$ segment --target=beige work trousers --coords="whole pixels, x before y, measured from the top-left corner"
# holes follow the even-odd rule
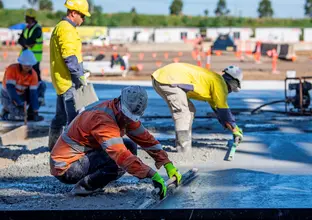
[[[192,126],[194,117],[196,110],[192,102],[188,99],[185,91],[178,87],[165,84],[158,83],[153,77],[152,79],[152,83],[155,90],[167,103],[171,112],[175,124],[176,142],[176,146],[178,151],[185,152],[191,150],[192,144]]]

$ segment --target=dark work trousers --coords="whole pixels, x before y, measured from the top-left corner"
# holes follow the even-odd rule
[[[38,98],[44,98],[44,96],[46,89],[46,85],[44,81],[42,81],[41,76],[40,66],[40,62],[36,62],[38,63],[34,65],[33,68],[36,72],[38,77]]]
[[[56,116],[52,119],[51,126],[49,126],[53,129],[61,129],[65,126],[69,124],[76,117],[78,113],[75,109],[75,104],[74,95],[75,89],[76,88],[72,87],[71,88],[61,95],[57,95],[56,112]]]
[[[79,160],[71,164],[69,169],[61,176],[55,176],[62,182],[68,184],[74,184],[89,174],[89,184],[93,189],[102,188],[110,182],[119,178],[126,173],[123,169],[119,168],[115,161],[111,159],[105,151],[101,150],[92,150],[94,151],[89,151],[86,155]],[[123,140],[126,147],[132,154],[137,155],[137,146],[134,142],[129,139],[123,139]]]

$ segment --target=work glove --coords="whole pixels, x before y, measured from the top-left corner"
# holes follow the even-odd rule
[[[234,143],[237,138],[239,140],[239,144],[243,139],[243,132],[241,128],[239,128],[236,124],[236,126],[233,130],[233,135]]]
[[[80,76],[78,76],[73,74],[71,75],[72,77],[72,82],[74,83],[76,91],[77,90],[80,88],[80,87],[88,85],[87,84],[86,79],[84,75]]]
[[[171,178],[174,176],[175,176],[177,180],[176,183],[178,185],[179,185],[182,178],[182,175],[181,174],[175,166],[170,162],[164,165],[164,166],[166,170],[168,177]]]
[[[161,200],[162,199],[166,196],[167,191],[167,187],[165,182],[163,178],[160,176],[158,172],[157,172],[153,175],[152,179],[154,187],[159,189],[159,193],[158,194]]]
[[[91,71],[87,69],[84,69],[83,74],[84,72],[85,79],[86,79],[91,75]]]

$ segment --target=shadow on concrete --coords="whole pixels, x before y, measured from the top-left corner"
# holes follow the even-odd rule
[[[26,145],[8,145],[6,146],[1,146],[0,149],[0,158],[4,158],[13,160],[14,161],[15,161],[22,155],[28,154],[33,155],[37,155],[42,153],[49,152],[49,151],[48,147],[44,146],[42,146],[33,150],[28,150]]]

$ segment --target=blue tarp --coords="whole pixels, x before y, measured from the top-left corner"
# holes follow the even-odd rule
[[[14,30],[23,30],[26,26],[26,24],[24,23],[18,23],[20,24],[16,24],[9,27],[9,29]]]
[[[217,50],[232,51],[236,51],[236,45],[234,43],[233,39],[227,34],[220,34],[214,43],[212,47],[212,50]]]

